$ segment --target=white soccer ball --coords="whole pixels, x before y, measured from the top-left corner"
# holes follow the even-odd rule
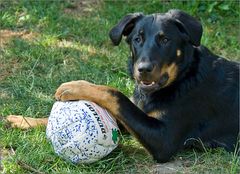
[[[53,106],[50,114],[46,131],[47,138],[50,140],[56,153],[63,158],[71,161],[74,163],[89,163],[94,162],[108,155],[111,151],[117,147],[119,139],[118,135],[119,129],[117,125],[116,120],[104,109],[96,104],[92,102],[82,100],[80,101],[75,101],[63,102],[57,101]]]

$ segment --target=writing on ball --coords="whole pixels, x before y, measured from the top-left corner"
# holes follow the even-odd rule
[[[102,122],[102,121],[98,115],[98,114],[92,106],[87,103],[84,103],[89,109],[93,114],[97,121],[100,127],[102,133],[105,134],[106,134],[106,131],[103,123]]]

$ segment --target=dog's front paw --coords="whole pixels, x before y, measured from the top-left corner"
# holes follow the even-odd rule
[[[86,81],[80,80],[78,81],[73,81],[61,84],[59,88],[57,90],[55,94],[55,99],[61,101],[67,101],[78,100],[85,99],[86,94],[88,93],[87,91],[92,84]]]

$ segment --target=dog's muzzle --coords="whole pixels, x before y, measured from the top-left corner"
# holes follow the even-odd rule
[[[149,62],[140,62],[135,68],[134,76],[139,88],[144,92],[150,93],[155,91],[163,87],[167,82],[169,78],[168,73],[164,74],[160,77],[159,69],[151,63]]]

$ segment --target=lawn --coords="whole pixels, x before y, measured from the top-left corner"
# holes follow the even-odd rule
[[[228,173],[235,174],[240,173],[240,159],[233,153],[228,153],[221,149],[206,150],[202,152],[191,150],[178,153],[170,163],[164,164],[157,164],[138,142],[130,135],[123,133],[119,147],[108,156],[101,160],[92,164],[85,165],[81,164],[75,165],[63,160],[55,155],[50,143],[46,139],[44,127],[24,131],[17,129],[10,128],[3,118],[10,114],[14,114],[35,117],[44,117],[48,116],[54,101],[53,95],[57,87],[63,82],[80,79],[84,79],[97,84],[103,84],[117,88],[129,97],[133,89],[133,83],[128,75],[126,66],[129,53],[128,47],[123,41],[118,48],[112,45],[108,36],[109,31],[125,14],[140,11],[146,14],[157,12],[164,12],[172,8],[178,8],[186,11],[202,21],[204,32],[202,44],[207,46],[214,53],[232,60],[240,61],[239,31],[240,10],[238,1],[224,1],[220,2],[210,1],[161,1],[157,0],[145,1],[111,1],[85,0],[79,1],[9,0],[0,0],[0,119],[0,158],[1,162],[0,172],[7,173],[69,173],[73,174],[82,173],[162,173],[166,172],[175,173]]]

